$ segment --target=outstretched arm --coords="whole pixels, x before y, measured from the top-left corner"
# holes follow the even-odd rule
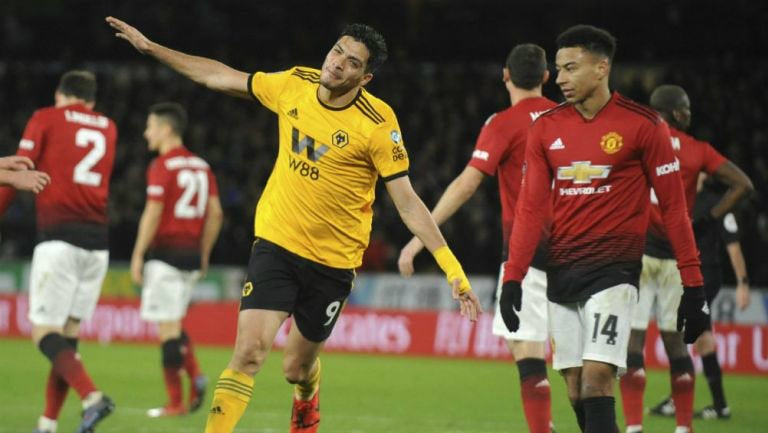
[[[188,78],[213,90],[225,93],[234,96],[245,98],[249,98],[248,85],[248,74],[234,69],[220,62],[207,58],[185,54],[161,45],[150,40],[135,28],[120,20],[111,16],[106,18],[106,22],[118,32],[114,35],[131,43],[140,53],[152,56]]]
[[[453,180],[441,197],[432,212],[432,217],[437,225],[441,225],[446,221],[465,203],[470,199],[482,182],[485,175],[479,170],[471,166],[467,166],[462,173]],[[401,251],[398,261],[398,265],[401,275],[407,277],[411,276],[414,272],[413,262],[416,255],[424,248],[424,244],[420,241],[418,237],[413,237]]]
[[[451,284],[454,298],[459,300],[462,315],[468,316],[470,320],[475,321],[478,314],[482,312],[482,308],[477,298],[474,294],[461,266],[447,245],[435,222],[424,204],[415,192],[407,176],[403,176],[386,182],[387,190],[395,205],[403,221],[412,233],[421,240],[428,250],[432,252],[438,264],[445,273]]]

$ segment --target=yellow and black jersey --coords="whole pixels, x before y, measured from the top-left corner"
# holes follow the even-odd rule
[[[386,181],[408,174],[408,160],[397,119],[392,109],[384,102],[362,89],[351,103],[344,107],[329,107],[317,98],[320,70],[304,67],[295,67],[285,71],[273,73],[258,72],[249,76],[249,93],[279,117],[279,151],[275,165],[256,209],[255,236],[267,239],[300,256],[331,267],[350,269],[361,265],[363,253],[368,244],[372,220],[372,206],[375,196],[375,184],[379,175]]]

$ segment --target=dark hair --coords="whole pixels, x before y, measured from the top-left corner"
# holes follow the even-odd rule
[[[660,85],[651,93],[650,102],[651,107],[663,115],[670,116],[673,111],[684,107],[687,94],[682,87],[675,85]]]
[[[81,99],[87,102],[95,102],[97,87],[96,77],[92,72],[84,70],[71,70],[62,75],[58,84],[57,91],[64,95]]]
[[[589,25],[575,25],[562,32],[557,38],[556,43],[558,49],[572,47],[580,47],[591,53],[606,56],[612,63],[616,48],[616,38],[606,30]]]
[[[370,26],[358,23],[353,23],[346,26],[341,33],[340,37],[349,36],[365,45],[369,52],[369,56],[366,68],[366,72],[374,72],[385,62],[388,57],[388,51],[385,39],[379,32]]]
[[[183,136],[183,134],[186,129],[188,120],[187,112],[180,104],[171,102],[164,102],[152,105],[149,109],[149,113],[154,115],[160,117],[169,124],[174,132],[179,136]]]
[[[505,65],[509,72],[512,83],[519,88],[527,90],[531,90],[542,84],[544,72],[547,70],[547,64],[545,50],[539,46],[531,43],[517,45],[513,48],[507,57]]]

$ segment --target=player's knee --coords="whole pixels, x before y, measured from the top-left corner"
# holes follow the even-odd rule
[[[180,339],[175,338],[167,340],[162,343],[162,363],[164,367],[171,368],[179,368],[183,363],[183,356],[181,350],[181,346]]]
[[[679,358],[688,356],[687,348],[684,342],[682,333],[676,332],[670,332],[662,331],[661,334],[663,343],[669,359]]]
[[[230,365],[235,369],[251,375],[255,374],[259,371],[265,360],[269,351],[269,346],[260,340],[255,340],[246,342],[239,340],[236,345]]]
[[[616,374],[616,367],[610,364],[598,362],[585,363],[583,370],[581,384],[580,395],[581,399],[595,397],[609,396],[613,395],[614,378]]]
[[[628,353],[642,353],[644,348],[645,340],[645,331],[638,329],[631,329],[630,336],[628,346]]]
[[[59,333],[51,332],[42,337],[39,341],[38,346],[39,350],[53,363],[60,352],[67,350],[73,350],[72,345]]]
[[[312,365],[312,363],[303,362],[297,358],[286,356],[283,361],[283,371],[286,381],[292,384],[307,382]]]
[[[713,353],[717,350],[717,346],[716,341],[712,332],[710,331],[706,331],[695,341],[695,348],[698,353],[703,356]]]

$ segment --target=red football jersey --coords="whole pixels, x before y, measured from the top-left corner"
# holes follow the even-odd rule
[[[541,225],[551,202],[553,217],[549,246],[548,279],[548,298],[556,302],[574,302],[586,299],[592,294],[621,283],[638,284],[645,233],[648,223],[650,186],[656,191],[685,285],[698,286],[703,284],[693,233],[688,219],[679,167],[669,142],[669,129],[655,112],[614,92],[609,101],[593,119],[586,119],[570,104],[563,104],[541,115],[530,129],[526,151],[526,169],[521,199],[518,203],[516,219],[510,239],[509,256],[505,272],[508,280],[522,281],[541,233]]]
[[[703,172],[711,175],[724,163],[728,160],[708,143],[698,140],[680,130],[670,127],[672,148],[680,165],[680,172],[683,182],[688,213],[689,217],[692,215],[697,191],[696,190],[699,174]],[[654,257],[663,258],[673,258],[672,252],[667,240],[666,232],[654,190],[652,190],[651,197],[652,206],[648,241],[645,252]]]
[[[184,147],[179,147],[159,156],[152,161],[147,173],[147,199],[163,202],[163,210],[161,220],[151,245],[152,250],[187,250],[199,252],[202,232],[206,218],[208,199],[219,195],[215,177],[207,162]]]
[[[114,162],[117,130],[114,122],[103,114],[91,110],[80,103],[63,107],[48,107],[36,111],[26,125],[17,154],[30,157],[35,163],[36,168],[49,174],[52,182],[36,198],[37,229],[43,239],[62,239],[70,241],[72,236],[75,244],[81,244],[78,236],[61,232],[71,232],[73,227],[100,225],[107,227],[107,203],[110,179]],[[12,199],[14,194],[6,190],[0,200],[4,206]],[[104,242],[106,242],[106,228],[104,228]],[[86,244],[92,240],[82,239]]]
[[[498,180],[502,214],[503,241],[506,247],[514,219],[515,206],[520,192],[522,177],[522,169],[528,132],[533,121],[543,112],[556,106],[557,104],[544,97],[534,97],[521,100],[513,106],[493,115],[487,120],[478,137],[472,157],[468,165],[477,169],[489,176],[497,176]]]

